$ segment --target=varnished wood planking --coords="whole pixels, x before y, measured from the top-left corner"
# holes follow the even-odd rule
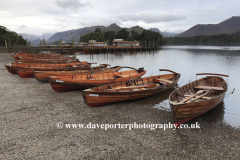
[[[220,77],[216,76],[207,76],[207,77],[200,79],[185,85],[176,90],[170,95],[169,99],[174,121],[177,125],[180,125],[180,123],[183,123],[210,110],[217,106],[223,99],[226,93],[227,89],[227,85],[224,79]],[[196,94],[199,89],[209,89],[209,92],[207,96],[211,98],[203,99],[198,99],[197,98],[195,102],[178,103],[181,102],[185,102],[186,99],[190,96]],[[205,86],[203,87],[196,87],[198,86]],[[187,94],[189,96],[183,96]],[[221,74],[217,74],[215,75],[219,75]]]

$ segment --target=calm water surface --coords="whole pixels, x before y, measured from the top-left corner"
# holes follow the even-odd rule
[[[206,121],[222,121],[235,127],[240,127],[240,77],[239,73],[240,69],[240,46],[163,46],[161,49],[153,51],[135,52],[132,53],[128,52],[106,53],[87,55],[76,55],[82,61],[98,62],[98,64],[105,63],[109,64],[112,66],[120,65],[121,66],[128,66],[136,68],[143,67],[148,71],[143,77],[159,74],[159,68],[160,69],[169,69],[181,73],[181,77],[177,85],[180,87],[196,79],[196,73],[217,73],[230,75],[226,80],[229,84],[228,92],[231,93],[235,87],[235,92],[226,97],[222,103],[212,111],[202,116]],[[168,95],[174,90],[171,90],[162,95],[159,95],[135,101],[137,105],[146,105],[163,110],[171,111],[170,110]],[[199,75],[197,78],[202,78]],[[162,71],[161,74],[165,74]]]

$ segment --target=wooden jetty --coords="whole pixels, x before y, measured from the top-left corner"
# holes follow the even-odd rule
[[[63,54],[71,54],[75,53],[86,54],[94,54],[112,52],[128,52],[145,51],[149,51],[154,50],[154,40],[151,44],[151,42],[147,43],[145,40],[145,42],[141,42],[141,46],[133,46],[135,45],[128,47],[119,45],[113,46],[90,46],[92,45],[87,46],[83,44],[84,45],[76,45],[74,41],[74,43],[67,43],[65,44],[69,44],[64,46],[61,42],[60,45],[53,45],[44,43],[41,45],[29,45],[31,44],[24,45],[26,46],[16,44],[12,45],[7,45],[1,48],[0,52],[4,53],[9,52],[9,53],[21,51],[33,52],[48,51],[55,52]],[[137,43],[133,41],[132,43]]]

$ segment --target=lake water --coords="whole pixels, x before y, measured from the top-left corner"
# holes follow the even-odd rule
[[[177,85],[180,87],[196,79],[196,73],[217,73],[230,75],[226,80],[229,84],[228,89],[229,94],[235,87],[235,92],[226,96],[223,102],[216,109],[202,116],[207,120],[216,117],[214,121],[219,120],[235,127],[240,127],[240,83],[239,85],[240,77],[240,46],[162,46],[159,50],[138,52],[124,52],[106,53],[86,55],[76,55],[82,61],[96,62],[99,64],[106,63],[112,66],[120,65],[121,66],[128,66],[136,68],[143,67],[148,72],[143,77],[159,74],[159,68],[160,69],[169,69],[181,73],[181,77]],[[164,94],[136,101],[136,105],[148,105],[151,107],[157,108],[161,110],[166,110],[170,112],[169,100],[168,97],[173,90]],[[199,75],[197,78],[202,78]],[[161,72],[162,75],[165,72]],[[218,114],[220,115],[213,115]]]

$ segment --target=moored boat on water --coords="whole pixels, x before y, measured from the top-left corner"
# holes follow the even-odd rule
[[[50,84],[54,91],[58,92],[62,92],[76,90],[80,90],[102,85],[107,84],[124,81],[140,77],[146,73],[146,72],[147,71],[142,68],[137,69],[129,67],[121,67],[124,68],[129,68],[132,70],[117,72],[112,72],[96,74],[86,75],[80,75],[65,77],[60,77],[52,76],[48,77]]]
[[[220,102],[222,102],[225,95],[228,87],[226,81],[221,77],[228,77],[228,75],[219,74],[211,73],[200,73],[196,75],[210,75],[203,78],[197,80],[181,87],[170,94],[169,101],[173,117],[173,120],[175,124],[176,124],[178,128],[181,124],[186,122],[198,116],[203,114],[217,106]]]
[[[177,83],[180,78],[180,74],[173,71],[164,69],[160,69],[160,71],[166,71],[171,72],[171,74],[167,74],[159,75],[148,77],[133,79],[126,81],[109,84],[92,88],[84,90],[83,93],[83,97],[85,101],[86,104],[91,107],[96,107],[112,103],[125,101],[138,99],[155,95],[161,93],[170,89],[174,87]]]

